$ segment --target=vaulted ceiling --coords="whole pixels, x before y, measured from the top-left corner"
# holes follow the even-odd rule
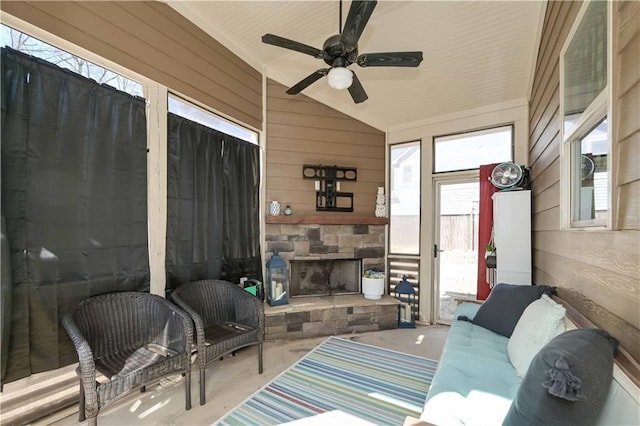
[[[325,77],[304,90],[303,94],[382,130],[453,113],[507,103],[526,102],[530,89],[546,1],[403,1],[381,0],[377,5],[359,41],[359,53],[422,50],[424,59],[419,68],[360,67],[354,64],[349,67],[357,74],[369,97],[364,103],[354,104],[348,92],[331,89]],[[262,34],[271,33],[321,49],[325,39],[339,31],[339,1],[186,1],[168,1],[169,5],[199,26],[255,68],[263,72],[270,78],[290,87],[316,70],[327,66],[323,61],[301,53],[261,43]],[[351,2],[343,2],[343,22],[346,18]]]

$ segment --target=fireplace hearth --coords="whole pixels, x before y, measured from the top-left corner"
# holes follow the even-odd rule
[[[290,262],[291,273],[290,286],[289,290],[291,297],[354,294],[360,293],[360,280],[362,269],[362,259],[320,259],[306,260],[292,259]]]

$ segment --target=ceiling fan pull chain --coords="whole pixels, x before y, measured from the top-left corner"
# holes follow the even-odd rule
[[[342,32],[342,0],[339,0],[339,34],[343,33]]]

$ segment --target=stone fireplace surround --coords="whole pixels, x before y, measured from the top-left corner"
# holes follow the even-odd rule
[[[301,223],[295,224],[279,223],[266,223],[266,247],[265,260],[270,259],[272,251],[277,250],[282,258],[288,262],[293,259],[299,260],[342,259],[362,259],[362,265],[363,271],[373,268],[384,271],[385,243],[385,225],[357,224],[313,224]]]
[[[290,265],[291,260],[361,259],[363,272],[369,269],[385,270],[385,229],[386,219],[347,217],[279,217],[267,217],[266,234],[265,261],[269,260],[274,249]],[[316,297],[300,297],[290,298],[288,305],[272,307],[266,305],[266,334],[268,339],[286,339],[301,338],[397,328],[398,301],[387,294],[380,300],[365,300],[362,294],[348,294]]]

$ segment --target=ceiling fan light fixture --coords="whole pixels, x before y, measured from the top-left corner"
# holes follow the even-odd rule
[[[352,85],[353,79],[353,72],[345,67],[334,67],[329,71],[328,76],[328,83],[331,88],[338,90],[343,90],[348,88]]]

